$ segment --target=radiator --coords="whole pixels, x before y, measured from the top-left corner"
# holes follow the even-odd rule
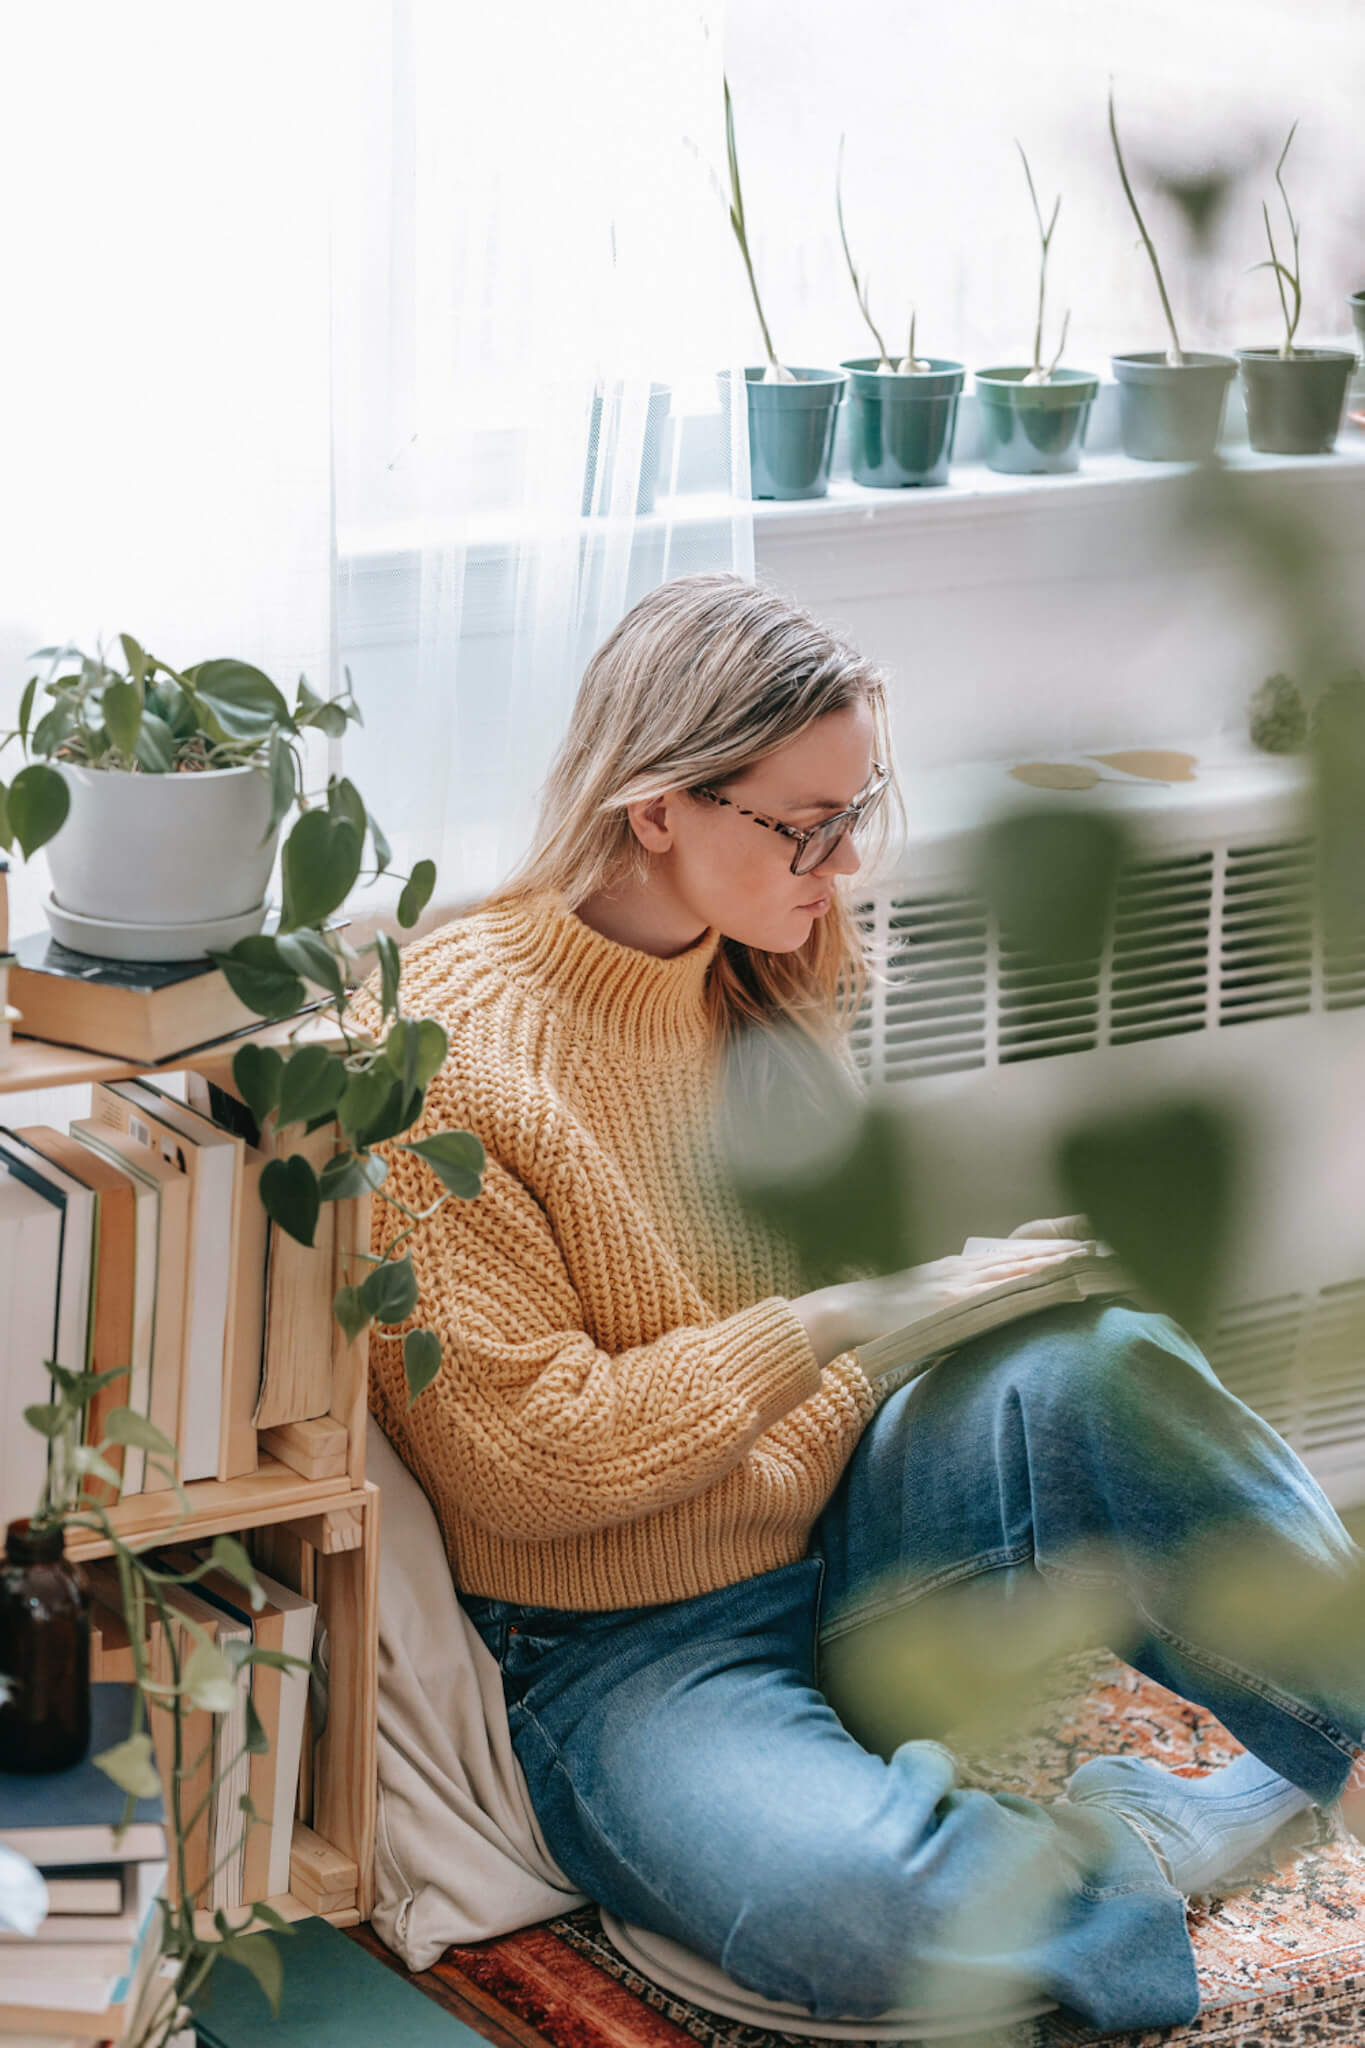
[[[1042,969],[1004,941],[973,880],[974,828],[1002,807],[1060,800],[1025,791],[1001,763],[938,771],[908,781],[909,841],[894,875],[870,889],[858,912],[876,965],[855,1028],[855,1053],[871,1085],[889,1091],[906,1112],[908,1167],[923,1228],[922,1257],[956,1251],[968,1233],[1001,1234],[1022,1220],[1071,1208],[1053,1170],[1053,1144],[1089,1107],[1130,1107],[1194,1089],[1236,1108],[1247,1135],[1246,1164],[1230,1256],[1205,1349],[1220,1378],[1289,1440],[1338,1507],[1365,1502],[1365,953],[1330,955],[1314,912],[1314,854],[1303,764],[1254,755],[1238,743],[1189,743],[1199,760],[1194,781],[1165,788],[1123,780],[1099,784],[1083,801],[1123,814],[1134,838],[1104,950],[1061,969]]]

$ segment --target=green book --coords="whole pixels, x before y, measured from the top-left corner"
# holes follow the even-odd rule
[[[402,2048],[486,2048],[485,2040],[321,1917],[295,1921],[292,1935],[269,1934],[283,1956],[283,1990],[279,2018],[275,2020],[265,1995],[249,1970],[221,1958],[194,2005],[195,2033],[202,2048],[340,2048],[378,2048],[378,2044],[402,2044]]]

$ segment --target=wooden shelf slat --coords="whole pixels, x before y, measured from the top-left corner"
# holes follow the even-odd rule
[[[216,1042],[192,1052],[182,1052],[155,1064],[98,1054],[15,1035],[8,1049],[0,1053],[0,1093],[13,1093],[183,1071],[201,1071],[220,1066],[228,1068],[236,1051],[249,1042],[280,1047],[288,1041],[291,1029],[296,1030],[296,1044],[322,1043],[338,1046],[343,1042],[330,1013],[315,1013]]]
[[[263,1456],[256,1472],[226,1481],[206,1480],[187,1483],[185,1490],[192,1506],[189,1517],[181,1521],[183,1510],[173,1489],[130,1496],[110,1509],[110,1519],[121,1538],[132,1546],[162,1538],[174,1524],[177,1541],[191,1541],[204,1536],[304,1517],[332,1508],[362,1506],[366,1496],[344,1475],[334,1480],[310,1481],[272,1458]],[[76,1561],[112,1554],[110,1542],[95,1533],[71,1531],[66,1551]]]

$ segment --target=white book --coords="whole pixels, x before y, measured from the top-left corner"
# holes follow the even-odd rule
[[[280,1691],[275,1747],[268,1895],[272,1897],[289,1891],[293,1825],[298,1791],[304,1725],[309,1691],[309,1670],[293,1669],[279,1673]],[[257,1568],[256,1576],[268,1603],[280,1610],[283,1622],[281,1647],[288,1655],[311,1659],[317,1605]]]
[[[38,1151],[16,1132],[0,1125],[0,1153],[9,1172],[35,1186],[62,1209],[59,1296],[52,1358],[72,1372],[84,1372],[90,1369],[92,1334],[94,1248],[97,1213],[97,1195]]]
[[[50,1402],[51,1380],[48,1365],[54,1350],[58,1301],[62,1208],[16,1176],[0,1173],[0,1400],[0,1524],[36,1513],[47,1477],[48,1441],[24,1421],[24,1408]]]
[[[217,1477],[227,1349],[231,1333],[230,1288],[233,1265],[233,1232],[239,1148],[234,1139],[185,1106],[145,1082],[133,1080],[108,1084],[108,1092],[127,1104],[130,1135],[151,1149],[192,1148],[195,1156],[191,1202],[190,1307],[187,1313],[186,1373],[181,1414],[181,1467],[185,1481]]]
[[[7,1947],[0,1952],[0,2003],[67,2012],[100,2014],[123,2003],[135,1978],[140,1977],[152,1963],[160,1943],[160,1912],[154,1895],[146,1901],[133,1936],[114,1942],[75,1945],[55,1961],[52,1952],[31,1941],[25,1948]]]
[[[1036,1271],[1023,1271],[856,1348],[859,1362],[882,1399],[966,1342],[1002,1325],[1052,1307],[1101,1295],[1135,1294],[1134,1284],[1111,1250],[1096,1241],[1047,1241],[1047,1250],[1058,1252]],[[1039,1245],[1039,1240],[968,1238],[963,1256],[1025,1256]]]
[[[59,1952],[69,1943],[123,1943],[126,1950],[135,1939],[149,1904],[164,1891],[168,1865],[163,1859],[114,1867],[110,1876],[66,1874],[49,1870],[42,1872],[49,1899],[49,1912],[31,1938],[10,1930],[0,1930],[0,1949],[27,1943],[31,1948],[48,1947]],[[111,1889],[116,1900],[112,1910],[100,1910],[91,1902],[80,1908],[63,1902],[97,1897],[102,1889]],[[50,1967],[64,1967],[62,1954],[51,1954]]]

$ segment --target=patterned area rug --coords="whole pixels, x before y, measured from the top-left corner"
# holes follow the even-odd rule
[[[1292,1862],[1225,1897],[1208,1897],[1191,1905],[1190,1924],[1201,1984],[1202,2012],[1190,2025],[1101,2036],[1062,2011],[1012,2028],[956,2038],[956,2048],[1081,2048],[1100,2040],[1119,2048],[1365,2048],[1365,1845],[1333,1838],[1306,1848]],[[432,1972],[454,1986],[473,1985],[558,2048],[800,2048],[821,2048],[806,2038],[755,2029],[683,2001],[644,1979],[609,1943],[592,1907],[502,1940],[448,1951]],[[1207,1770],[1236,1756],[1239,1747],[1215,1719],[1110,1657],[1087,1655],[1059,1665],[1050,1708],[1015,1746],[986,1756],[959,1751],[966,1781],[992,1790],[1055,1798],[1070,1771],[1088,1755],[1139,1754],[1184,1772]]]

